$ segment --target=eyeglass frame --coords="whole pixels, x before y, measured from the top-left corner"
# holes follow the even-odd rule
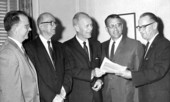
[[[46,22],[42,22],[39,24],[43,24],[48,23],[52,26],[55,24],[56,26],[56,22],[54,21],[50,21]]]
[[[117,23],[117,24],[110,26],[112,27],[108,26],[106,27],[112,29],[114,28],[118,28],[124,24],[122,23]]]
[[[137,30],[146,29],[146,27],[156,22],[154,22],[140,26],[135,27],[139,29]]]

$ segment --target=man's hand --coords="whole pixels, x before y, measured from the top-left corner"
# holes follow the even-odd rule
[[[95,83],[93,87],[91,88],[95,91],[99,91],[101,88],[103,84],[102,80],[100,79],[98,79]]]
[[[131,71],[127,70],[124,71],[120,71],[114,74],[120,76],[127,79],[131,79],[132,77]]]
[[[64,102],[64,99],[60,96],[62,95],[57,94],[53,100],[52,102]]]
[[[104,72],[98,68],[94,68],[96,69],[92,70],[92,75],[95,77],[100,77],[106,73]]]

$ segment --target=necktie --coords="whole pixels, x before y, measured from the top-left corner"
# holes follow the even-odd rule
[[[22,45],[21,48],[27,61],[30,66],[31,66],[31,63],[29,58],[25,51],[24,47]]]
[[[89,59],[88,47],[87,49],[86,42],[83,42],[84,48],[85,51],[88,56]]]
[[[113,42],[110,54],[110,58],[111,60],[114,56],[114,54],[115,42]]]
[[[145,53],[147,51],[149,44],[149,43],[148,41],[145,47]]]
[[[148,41],[145,47],[145,57],[148,50],[149,43]]]
[[[51,41],[47,41],[48,45],[48,49],[50,54],[50,56],[52,60],[53,65],[56,65],[54,63],[55,59],[54,56],[55,58],[54,53],[52,47],[50,45]]]
[[[28,61],[28,59],[29,59],[27,55],[23,46],[21,46],[21,48],[24,54]]]

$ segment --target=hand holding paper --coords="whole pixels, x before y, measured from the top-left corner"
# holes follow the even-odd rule
[[[118,73],[122,71],[125,71],[127,67],[125,66],[120,65],[111,61],[107,58],[105,57],[100,68],[101,71],[107,73]]]
[[[125,71],[121,71],[118,73],[115,74],[119,76],[120,76],[127,79],[131,79],[132,77],[131,71],[127,70],[123,70]]]
[[[98,68],[95,68],[92,72],[95,78],[96,77],[100,77],[106,73]]]

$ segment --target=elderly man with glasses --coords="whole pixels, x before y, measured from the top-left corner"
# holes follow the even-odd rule
[[[144,58],[141,66],[139,71],[132,71],[128,70],[120,72],[121,73],[115,73],[118,75],[128,79],[132,81],[135,86],[139,88],[139,101],[142,102],[170,102],[170,42],[165,38],[162,35],[159,31],[158,28],[160,23],[158,17],[153,14],[154,13],[146,12],[140,16],[139,21],[138,20],[139,25],[138,27],[140,32],[142,36],[148,43],[149,44],[146,50]]]
[[[33,40],[25,44],[26,52],[27,52],[37,71],[39,85],[40,97],[40,102],[63,102],[66,95],[70,90],[72,85],[71,72],[69,69],[71,67],[69,64],[69,62],[66,57],[67,57],[67,55],[62,44],[57,41],[55,41],[52,39],[51,38],[55,35],[56,31],[57,23],[56,25],[55,17],[51,14],[47,12],[45,12],[40,15],[37,21],[37,25],[39,29],[39,36],[38,36]]]

